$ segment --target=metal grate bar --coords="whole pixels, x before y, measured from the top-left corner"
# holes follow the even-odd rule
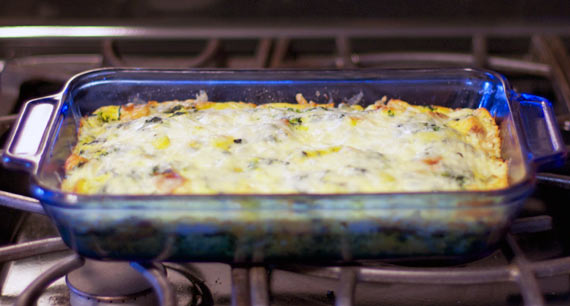
[[[335,306],[350,306],[354,305],[354,300],[357,278],[357,272],[354,268],[348,267],[343,267],[340,271],[338,286],[338,288],[335,294]]]
[[[515,257],[511,265],[512,269],[511,270],[515,280],[519,286],[520,290],[525,306],[541,306],[545,304],[544,298],[539,287],[537,279],[523,252],[520,248],[511,234],[508,234],[506,238],[508,244],[514,253]]]
[[[541,36],[534,36],[532,39],[532,44],[538,54],[539,59],[551,67],[551,77],[553,82],[553,86],[557,94],[560,101],[565,103],[566,107],[570,112],[570,80],[567,79],[564,71],[558,62],[557,57],[566,52],[556,51],[550,40]]]
[[[338,36],[335,41],[338,54],[338,57],[335,62],[337,68],[354,68],[354,64],[351,58],[351,46],[350,39],[345,36]]]
[[[174,263],[162,263],[168,270],[172,270],[182,275],[192,283],[194,287],[189,290],[191,298],[189,305],[203,305],[205,306],[214,305],[214,299],[209,289],[203,280],[192,273],[188,268],[183,265]]]
[[[422,61],[438,62],[454,64],[465,64],[473,61],[473,56],[469,54],[438,52],[394,52],[392,53],[389,52],[385,53],[374,53],[366,54],[366,53],[358,55],[358,60],[361,65],[373,65],[381,63],[400,62],[424,62]]]
[[[146,57],[134,59],[130,61],[122,57],[116,46],[116,40],[104,39],[102,43],[103,64],[117,67],[148,66],[150,62],[151,64],[154,63],[154,66],[176,66],[176,68],[196,68],[205,66],[210,61],[215,58],[221,47],[221,41],[218,39],[209,39],[202,51],[197,55],[193,57],[181,59],[181,58],[171,60],[157,57]]]
[[[41,205],[38,200],[20,195],[3,191],[0,190],[0,206],[3,206],[29,212],[34,213],[45,215],[46,213]]]
[[[272,57],[270,63],[270,67],[273,68],[277,68],[281,67],[283,62],[284,62],[287,52],[289,48],[290,40],[287,38],[279,38],[276,43],[276,45],[273,56]]]
[[[529,263],[532,267],[532,270],[534,270],[537,277],[550,277],[559,275],[570,274],[570,257],[563,257],[565,258],[560,258],[542,261]]]
[[[399,52],[395,53],[364,53],[353,56],[357,64],[364,66],[371,66],[384,63],[403,62],[420,63],[424,62],[435,63],[442,63],[458,65],[472,65],[475,60],[475,56],[470,54],[437,52]],[[487,64],[489,68],[510,72],[523,73],[545,77],[550,76],[550,67],[545,64],[522,60],[491,56],[487,60]]]
[[[262,38],[264,39],[260,39],[256,50],[255,61],[255,67],[258,68],[262,68],[266,67],[268,60],[270,57],[271,48],[272,44],[272,40],[267,38]]]
[[[265,306],[269,305],[269,300],[268,279],[267,272],[264,267],[254,267],[250,269],[249,278],[250,276],[250,288],[251,304],[257,306]]]
[[[150,283],[158,297],[160,306],[173,306],[177,305],[176,298],[174,290],[166,277],[166,274],[162,268],[156,263],[142,263],[132,262],[131,266],[140,273]]]
[[[507,267],[501,267],[499,268],[473,269],[457,269],[451,268],[433,269],[418,269],[396,268],[387,269],[361,268],[359,275],[359,280],[371,282],[386,282],[409,283],[454,284],[478,284],[500,282],[511,281],[512,277],[510,271]]]
[[[477,284],[513,281],[509,267],[501,267],[480,269],[438,268],[409,268],[405,267],[387,268],[359,267],[357,277],[358,281],[368,282],[422,284]],[[341,272],[341,268],[337,267],[331,267],[319,268],[300,266],[280,266],[277,268],[298,273],[303,273],[312,276],[339,279]]]
[[[547,231],[552,229],[552,217],[545,215],[538,216],[528,217],[516,219],[513,223],[510,228],[510,232],[514,234],[530,233],[541,232]]]
[[[0,262],[22,259],[27,257],[49,253],[58,251],[62,251],[68,249],[60,237],[59,237],[20,243],[13,245],[2,247],[0,249]]]
[[[487,66],[487,40],[485,36],[480,34],[477,34],[473,36],[472,40],[473,58],[473,62],[475,66],[483,68],[483,67]]]
[[[231,296],[232,306],[246,306],[251,305],[250,293],[250,289],[249,272],[247,268],[236,267],[232,267],[231,273],[231,277],[232,287]]]
[[[21,293],[14,306],[32,306],[47,286],[56,280],[70,272],[80,267],[84,264],[84,259],[76,255],[71,255],[56,264],[38,277]]]
[[[537,179],[540,183],[554,185],[554,186],[566,189],[570,189],[570,176],[550,173],[538,173],[536,177],[537,177]]]
[[[116,45],[114,41],[110,39],[105,39],[102,43],[102,47],[103,63],[104,65],[108,65],[118,67],[127,66],[121,58],[117,51]]]
[[[20,115],[15,114],[14,115],[0,116],[0,125],[10,125],[14,123],[18,117]]]
[[[38,38],[49,39],[107,38],[130,39],[178,39],[209,38],[213,37],[224,38],[293,37],[306,38],[319,38],[328,37],[332,38],[340,35],[365,38],[372,37],[404,37],[408,38],[425,37],[461,37],[477,35],[483,35],[497,37],[517,37],[540,34],[567,35],[570,31],[570,26],[569,22],[555,24],[533,23],[528,22],[517,24],[510,23],[487,25],[468,23],[459,23],[455,24],[431,22],[427,23],[411,22],[369,21],[363,22],[352,21],[348,22],[339,22],[334,25],[313,23],[279,24],[243,23],[217,23],[211,22],[206,25],[180,26],[165,27],[155,26],[99,26],[65,25],[13,26],[0,26],[0,39],[21,39]]]

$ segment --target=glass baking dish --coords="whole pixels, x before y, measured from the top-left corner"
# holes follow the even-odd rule
[[[116,260],[195,261],[217,261],[239,263],[291,261],[341,262],[363,259],[406,260],[444,259],[461,260],[479,256],[492,250],[502,238],[526,197],[532,192],[536,167],[554,167],[563,162],[566,152],[549,102],[541,97],[513,92],[504,78],[493,72],[472,69],[311,71],[303,70],[260,70],[256,71],[206,70],[103,69],[83,73],[72,78],[60,93],[28,102],[21,112],[3,156],[5,166],[27,169],[32,175],[32,192],[55,223],[67,245],[80,254],[90,258]],[[384,96],[402,99],[414,104],[456,107],[486,107],[498,122],[502,141],[502,156],[509,164],[509,187],[501,190],[482,191],[382,193],[375,194],[211,195],[84,195],[62,192],[60,188],[64,162],[76,142],[79,118],[104,105],[193,98],[201,91],[206,91],[210,101],[246,101],[256,103],[294,101],[297,92],[316,102],[347,101],[365,106]]]

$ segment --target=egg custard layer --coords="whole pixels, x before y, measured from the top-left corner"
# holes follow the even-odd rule
[[[453,109],[437,106],[413,106],[401,100],[379,101],[367,107],[312,103],[297,95],[297,103],[272,103],[259,106],[250,103],[236,102],[219,103],[196,100],[157,102],[152,101],[146,104],[101,107],[81,120],[78,142],[65,164],[66,176],[62,184],[63,191],[85,194],[135,194],[298,193],[367,193],[413,191],[486,190],[507,187],[507,165],[500,157],[500,139],[494,119],[485,109]]]

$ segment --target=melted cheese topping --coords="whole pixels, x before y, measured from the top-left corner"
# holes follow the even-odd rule
[[[248,103],[234,102],[216,103],[197,100],[154,102],[142,105],[104,106],[81,120],[78,142],[65,165],[66,177],[62,184],[63,191],[87,194],[203,194],[226,193],[365,193],[408,191],[485,190],[507,187],[507,165],[500,157],[500,141],[496,124],[486,109],[452,109],[436,106],[413,106],[401,100],[379,101],[365,109],[359,106],[314,104],[297,95],[298,104],[272,103],[259,106]]]

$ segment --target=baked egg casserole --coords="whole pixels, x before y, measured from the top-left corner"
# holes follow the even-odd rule
[[[489,190],[507,187],[507,163],[502,160],[498,128],[493,118],[486,109],[454,109],[438,106],[415,106],[401,100],[384,98],[365,108],[358,105],[317,104],[297,94],[297,103],[271,103],[260,105],[242,102],[210,102],[203,97],[188,100],[104,106],[81,119],[77,143],[65,163],[65,177],[61,185],[64,191],[82,194],[236,194],[362,193],[473,190]]]

